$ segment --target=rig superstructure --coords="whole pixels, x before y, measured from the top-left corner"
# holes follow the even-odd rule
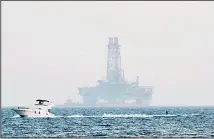
[[[79,89],[79,93],[83,98],[83,104],[89,106],[93,106],[98,104],[98,100],[103,100],[105,103],[105,105],[110,105],[125,104],[127,99],[128,100],[135,100],[135,104],[137,104],[143,106],[149,106],[152,100],[153,88],[152,86],[139,86],[139,77],[137,77],[136,81],[131,83],[129,83],[125,80],[124,75],[124,71],[121,67],[121,63],[120,46],[117,37],[109,37],[109,42],[107,46],[108,47],[107,66],[107,73],[106,80],[98,80],[98,85],[93,87],[87,87],[77,88]]]

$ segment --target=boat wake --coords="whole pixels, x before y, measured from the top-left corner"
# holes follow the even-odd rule
[[[101,117],[106,118],[129,118],[127,117],[133,118],[131,117],[135,118],[133,117],[146,118],[161,117],[186,117],[199,116],[202,114],[191,114],[175,115],[155,115],[139,114],[104,114],[102,115],[94,115],[90,116],[82,115],[77,115],[63,116],[57,115],[59,116],[42,117],[30,117],[33,118],[80,118],[95,117],[100,118],[98,117],[103,118]],[[11,118],[17,118],[21,116],[18,115],[16,115]]]
[[[199,116],[202,114],[191,114],[175,115],[155,115],[139,114],[104,114],[100,116],[94,116],[96,115],[90,116],[78,115],[62,116],[58,116],[60,117],[64,117],[73,118],[78,117],[76,118],[87,117],[99,117],[103,118],[101,117],[106,118],[104,117],[109,118],[107,117],[112,118],[123,118],[123,117],[125,118],[130,117],[131,119],[131,117],[135,118],[133,117],[145,118],[160,117],[182,117],[180,116],[184,117]],[[57,115],[56,117],[58,117]]]

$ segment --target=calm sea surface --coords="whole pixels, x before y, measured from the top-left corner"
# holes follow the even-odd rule
[[[208,107],[204,108],[205,115],[200,115],[200,108],[181,108],[175,107],[177,108],[53,108],[52,111],[58,117],[52,118],[21,118],[14,112],[9,108],[2,108],[2,137],[200,137],[214,137],[214,107]],[[169,114],[165,115],[165,110],[169,110]]]

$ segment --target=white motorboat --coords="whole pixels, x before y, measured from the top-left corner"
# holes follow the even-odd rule
[[[53,105],[54,104],[50,103],[51,102],[47,100],[43,100],[39,99],[35,101],[39,102],[33,106],[35,107],[20,107],[13,109],[16,113],[22,117],[55,117],[55,115],[54,114],[50,112],[50,110]]]

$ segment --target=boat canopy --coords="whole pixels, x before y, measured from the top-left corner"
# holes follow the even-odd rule
[[[38,99],[35,101],[44,102],[50,102],[48,100],[44,100]]]

